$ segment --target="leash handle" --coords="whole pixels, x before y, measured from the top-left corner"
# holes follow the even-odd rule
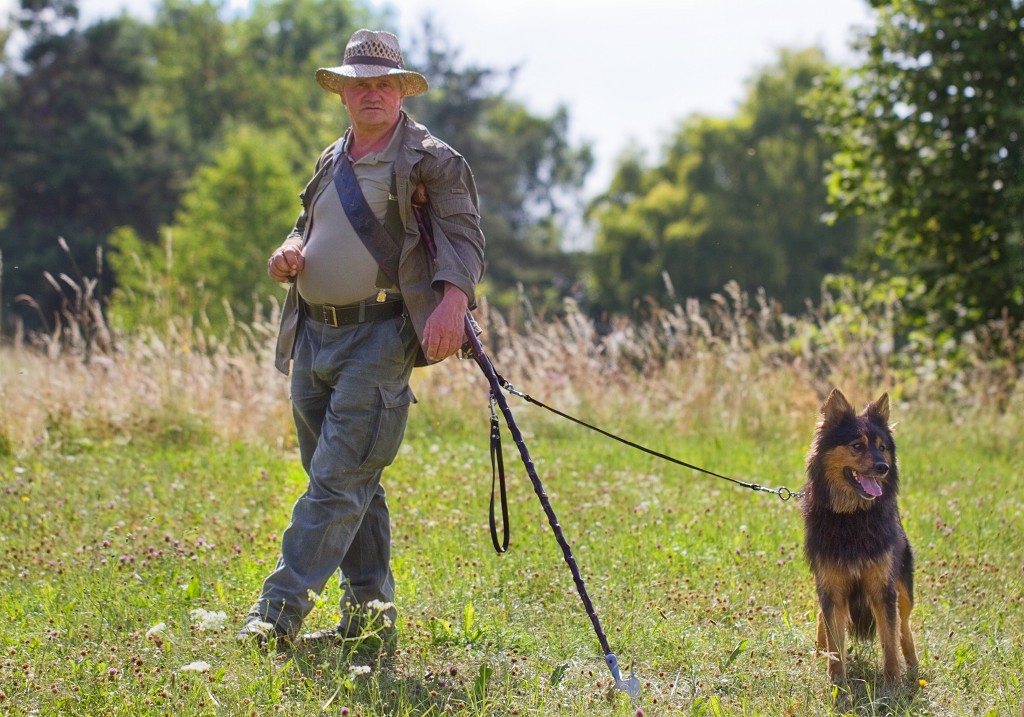
[[[497,553],[501,554],[507,551],[510,540],[509,518],[504,467],[501,445],[501,438],[500,423],[494,408],[495,397],[492,392],[490,400],[490,453],[492,468],[492,480],[489,510],[489,523],[492,545]],[[496,523],[495,502],[495,485],[498,486],[502,519],[503,537],[499,542]]]

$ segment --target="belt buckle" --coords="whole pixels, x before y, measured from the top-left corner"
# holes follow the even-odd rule
[[[337,311],[335,306],[326,304],[322,306],[322,317],[323,323],[333,328],[337,328],[339,324],[338,325]]]

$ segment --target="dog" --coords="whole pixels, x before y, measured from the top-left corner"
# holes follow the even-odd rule
[[[918,661],[910,621],[913,604],[913,552],[900,518],[897,502],[899,479],[894,441],[889,423],[890,409],[888,394],[883,394],[858,415],[840,390],[834,388],[823,404],[806,461],[807,480],[801,505],[805,529],[804,551],[814,577],[819,605],[816,639],[817,649],[829,655],[828,673],[833,682],[842,682],[846,675],[846,634],[848,629],[855,638],[870,640],[877,631],[881,645],[883,677],[889,681],[901,678],[899,655],[900,649],[909,669],[916,668]]]

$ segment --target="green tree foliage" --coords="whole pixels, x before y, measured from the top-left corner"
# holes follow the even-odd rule
[[[912,322],[962,330],[1001,316],[1004,310],[1017,320],[1024,318],[1024,136],[1024,4],[1018,0],[873,0],[877,21],[856,43],[864,58],[860,66],[848,72],[837,72],[816,98],[814,104],[839,147],[831,165],[830,196],[841,215],[864,213],[877,218],[878,229],[870,269],[906,274],[919,287],[909,307]]]
[[[51,292],[41,277],[44,269],[54,273],[70,269],[56,239],[65,236],[73,257],[83,268],[93,266],[96,251],[112,228],[125,223],[154,234],[160,217],[169,213],[169,186],[176,180],[175,158],[158,150],[153,122],[135,102],[146,81],[146,59],[150,54],[145,27],[126,17],[99,22],[83,30],[77,24],[77,6],[71,1],[55,3],[25,0],[18,15],[20,33],[26,47],[20,61],[5,57],[0,74],[0,200],[5,204],[0,211],[0,249],[4,257],[4,304],[19,292],[37,296],[44,305]]]
[[[166,131],[190,154],[192,168],[208,160],[230,127],[245,123],[268,130],[283,129],[299,140],[295,151],[312,155],[337,135],[336,110],[330,96],[317,90],[313,80],[315,67],[340,63],[346,37],[360,24],[374,22],[366,11],[357,10],[349,0],[255,0],[248,15],[227,17],[224,1],[162,0],[152,27],[155,71],[147,99],[162,108]]]
[[[296,187],[303,181],[287,158],[295,154],[290,140],[281,133],[267,134],[244,127],[228,136],[210,165],[202,166],[196,173],[171,226],[165,229],[165,247],[161,250],[140,241],[133,232],[121,232],[110,240],[116,251],[110,260],[119,282],[113,307],[116,316],[128,325],[145,325],[165,312],[161,308],[172,303],[176,314],[193,318],[216,331],[224,328],[237,317],[248,321],[269,296],[281,298],[276,284],[265,277],[266,258],[291,228],[299,206]]]
[[[802,101],[829,66],[819,50],[781,53],[778,64],[759,73],[750,84],[747,97],[735,119],[718,119],[695,116],[684,121],[656,167],[645,167],[642,155],[634,150],[621,157],[610,189],[588,209],[598,228],[592,264],[596,296],[603,309],[616,311],[628,309],[638,298],[648,296],[662,303],[670,298],[670,285],[678,295],[705,298],[734,279],[746,290],[763,289],[790,310],[799,310],[807,300],[818,300],[821,278],[840,269],[856,242],[857,228],[851,221],[828,227],[821,219],[827,209],[823,162],[831,151],[816,131],[815,122],[804,114]]]

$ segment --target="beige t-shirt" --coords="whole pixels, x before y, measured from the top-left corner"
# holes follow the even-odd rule
[[[303,270],[297,279],[298,293],[309,303],[343,305],[371,299],[377,295],[378,265],[356,233],[344,211],[334,184],[330,182],[314,199],[311,209],[309,238],[303,250],[305,262]],[[400,131],[396,131],[384,150],[366,155],[352,164],[360,188],[378,221],[384,222],[391,181],[392,168],[400,145]]]

